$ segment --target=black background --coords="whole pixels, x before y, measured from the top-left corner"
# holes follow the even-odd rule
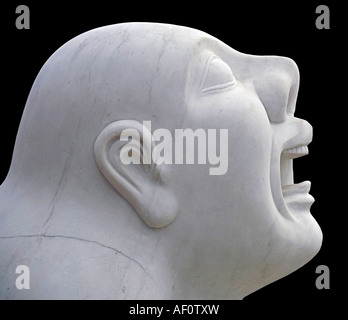
[[[311,194],[317,199],[310,210],[323,230],[324,238],[322,249],[314,259],[294,273],[244,298],[243,304],[251,305],[255,302],[265,302],[264,307],[287,301],[290,309],[296,308],[296,302],[303,302],[312,310],[330,310],[344,295],[348,266],[345,271],[346,239],[346,226],[344,222],[347,211],[344,205],[346,142],[345,106],[346,60],[344,46],[347,28],[342,5],[336,1],[308,1],[288,2],[240,1],[221,2],[216,1],[186,2],[171,1],[153,2],[86,1],[82,2],[47,2],[25,1],[2,1],[0,7],[2,37],[1,42],[1,122],[0,126],[1,148],[0,183],[5,179],[10,164],[15,138],[23,109],[32,84],[41,67],[53,52],[70,39],[90,29],[114,23],[138,21],[159,22],[183,25],[202,30],[220,39],[238,51],[259,55],[277,55],[291,57],[299,65],[301,80],[296,115],[309,121],[314,129],[314,136],[308,156],[294,161],[295,182],[310,180],[312,184]],[[326,4],[330,10],[330,30],[318,30],[315,25],[316,16],[315,9],[320,4]],[[18,30],[15,25],[17,5],[26,4],[30,10],[30,30]],[[318,265],[327,265],[330,270],[330,290],[318,290],[314,284],[318,275],[315,271]]]

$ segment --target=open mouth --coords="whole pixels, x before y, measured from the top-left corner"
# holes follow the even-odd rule
[[[280,211],[287,211],[287,215],[293,216],[294,211],[308,211],[310,207],[314,201],[314,199],[309,193],[311,185],[310,181],[305,181],[298,183],[294,183],[293,166],[293,159],[298,158],[304,156],[308,154],[308,145],[297,145],[299,146],[292,147],[282,151],[280,159],[280,179],[282,199],[283,200],[281,206]]]

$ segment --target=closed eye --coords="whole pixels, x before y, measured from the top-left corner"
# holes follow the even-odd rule
[[[203,76],[201,87],[201,92],[204,93],[213,91],[226,89],[232,87],[236,85],[236,80],[230,68],[223,60],[216,56],[211,56],[208,60]]]

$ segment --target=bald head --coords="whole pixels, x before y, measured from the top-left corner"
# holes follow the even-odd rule
[[[138,257],[150,272],[158,277],[153,284],[151,276],[139,289],[139,280],[144,278],[144,268],[118,272],[119,260],[113,264],[113,274],[107,279],[97,278],[107,293],[116,278],[120,286],[124,280],[132,284],[129,297],[136,297],[140,291],[142,297],[240,298],[294,271],[310,260],[321,247],[321,230],[308,211],[314,199],[308,194],[310,182],[293,183],[292,159],[306,154],[312,137],[312,128],[306,121],[293,117],[300,78],[297,67],[291,59],[271,56],[254,56],[240,53],[204,32],[180,26],[148,23],[126,23],[95,29],[74,38],[55,52],[42,68],[31,90],[21,122],[9,175],[1,189],[0,202],[5,222],[0,232],[18,231],[18,222],[25,218],[26,224],[21,223],[23,234],[64,234],[66,239],[96,239],[107,247],[114,245],[128,256]],[[119,160],[121,154],[131,157],[142,150],[124,149],[128,141],[120,139],[122,132],[131,132],[136,139],[131,143],[151,152],[156,129],[165,129],[166,136],[186,128],[203,134],[206,139],[201,145],[208,154],[197,162],[149,164],[143,161],[133,165]],[[205,145],[219,146],[218,131],[226,133],[223,146],[227,164],[219,175],[209,175],[211,165],[217,165],[216,158]],[[74,255],[54,243],[53,247],[63,254],[62,260],[73,266]],[[151,129],[147,134],[140,125],[151,122]],[[85,284],[87,293],[96,286],[92,281]],[[88,264],[83,270],[88,274],[95,274]],[[38,251],[38,261],[45,256],[45,251]],[[46,260],[48,267],[52,269],[52,261]],[[157,146],[164,142],[157,139]]]

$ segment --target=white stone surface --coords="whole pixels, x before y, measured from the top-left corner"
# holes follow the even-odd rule
[[[10,171],[0,190],[0,299],[240,299],[300,268],[318,252],[322,239],[321,231],[309,210],[314,199],[309,195],[310,182],[293,183],[292,159],[304,155],[312,138],[312,128],[309,123],[294,116],[299,80],[298,68],[291,59],[275,56],[256,56],[240,53],[210,35],[194,29],[172,25],[145,23],[129,23],[102,27],[82,34],[68,42],[53,54],[40,71],[30,92],[18,133]],[[178,128],[228,129],[228,171],[222,175],[209,175],[210,163],[200,164],[123,165],[118,155],[125,142],[119,140],[122,124],[139,131],[138,123],[151,120],[152,131],[164,127],[172,132]],[[17,265],[27,265],[30,270],[30,290],[18,290],[15,285]]]

